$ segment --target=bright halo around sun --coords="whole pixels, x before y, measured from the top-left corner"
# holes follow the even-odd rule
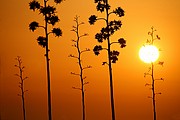
[[[154,62],[158,59],[159,55],[159,50],[157,49],[158,48],[152,45],[145,45],[141,47],[139,52],[139,56],[142,61],[146,63],[150,63]]]

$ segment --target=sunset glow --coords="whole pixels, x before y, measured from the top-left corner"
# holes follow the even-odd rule
[[[157,120],[180,120],[180,67],[180,40],[179,36],[180,20],[180,0],[152,0],[148,1],[144,0],[108,0],[111,7],[108,11],[112,11],[121,6],[124,11],[124,16],[120,18],[114,14],[110,14],[109,20],[114,20],[121,21],[122,27],[116,32],[110,37],[112,44],[110,49],[119,51],[117,62],[112,64],[114,96],[115,116],[117,120],[153,120],[152,111],[152,99],[147,98],[152,96],[152,88],[146,84],[151,84],[151,77],[148,75],[144,78],[144,73],[149,70],[150,65],[143,62],[140,57],[151,63],[156,59],[154,66],[155,79],[165,78],[161,83],[157,80],[155,88],[158,94],[161,91],[161,95],[157,94],[156,100]],[[96,10],[97,0],[64,0],[59,4],[53,4],[54,0],[48,0],[50,4],[57,8],[56,11],[60,21],[53,26],[62,29],[62,36],[58,37],[51,32],[53,25],[49,26],[48,31],[50,32],[49,37],[49,61],[50,65],[52,116],[53,120],[81,120],[82,116],[81,107],[81,96],[80,87],[78,60],[77,62],[78,53],[74,47],[75,45],[76,35],[72,30],[75,25],[74,17],[79,15],[79,21],[85,23],[78,28],[80,36],[87,32],[87,37],[81,37],[80,47],[83,51],[89,49],[87,53],[82,52],[83,54],[81,61],[83,65],[86,69],[89,64],[93,68],[84,70],[84,79],[89,84],[85,84],[85,102],[86,116],[87,120],[111,120],[109,78],[107,52],[107,40],[103,40],[103,44],[98,42],[95,35],[101,32],[103,27],[106,28],[104,19],[98,19],[94,25],[90,25],[88,21],[91,15],[95,15],[99,18],[104,18],[107,14]],[[45,48],[39,45],[37,39],[39,35],[45,37],[42,25],[45,26],[43,14],[38,14],[39,10],[33,11],[29,9],[29,2],[33,0],[1,0],[0,7],[0,120],[23,120],[22,105],[21,97],[17,96],[22,92],[19,86],[19,78],[14,74],[19,74],[18,68],[14,66],[18,63],[15,59],[18,55],[21,57],[24,68],[23,75],[29,77],[24,82],[26,114],[27,120],[48,120],[47,82]],[[160,53],[156,53],[152,60],[146,56],[143,45],[147,39],[151,40],[151,36],[148,33],[152,26],[157,30],[154,35],[155,40],[153,44],[162,51]],[[39,27],[33,32],[29,30],[29,24],[34,21],[38,22]],[[98,56],[94,54],[93,50],[96,45],[102,45],[103,47]],[[122,49],[120,44],[115,43],[121,38],[125,38],[127,46]],[[164,61],[163,67],[157,64],[160,61]],[[44,0],[34,0],[39,2],[43,5]],[[156,34],[162,38],[156,39]],[[141,55],[139,56],[141,46],[142,48]],[[71,53],[74,57],[69,57]],[[116,26],[111,27],[116,28]]]

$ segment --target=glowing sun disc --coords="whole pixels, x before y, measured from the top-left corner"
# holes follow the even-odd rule
[[[142,61],[146,63],[150,63],[154,62],[158,59],[159,55],[159,50],[157,49],[158,48],[152,45],[146,45],[141,47],[139,52],[139,56]]]

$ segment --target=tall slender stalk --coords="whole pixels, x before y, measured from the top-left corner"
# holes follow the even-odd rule
[[[154,73],[154,64],[152,61],[151,65],[151,69],[152,73],[151,72],[152,82],[152,99],[153,103],[152,101],[153,105],[153,114],[154,120],[156,120],[156,106],[155,95],[156,97],[155,92],[155,86]],[[152,26],[151,39],[151,45],[153,45],[154,41],[154,31]]]
[[[153,120],[157,120],[156,107],[156,94],[160,94],[162,93],[157,93],[155,89],[155,81],[158,80],[164,80],[163,78],[157,79],[155,79],[154,72],[154,67],[155,63],[153,62],[151,62],[151,68],[150,66],[149,71],[145,73],[144,72],[144,77],[146,77],[146,75],[150,75],[151,77],[152,82],[151,80],[152,83],[150,84],[146,83],[146,85],[149,85],[147,86],[151,85],[152,93],[152,97],[148,97],[152,99],[153,111]],[[160,38],[157,34],[155,38],[154,36],[154,32],[156,31],[152,26],[151,28],[151,32],[147,32],[149,33],[147,34],[151,36],[151,39],[149,40],[147,39],[146,43],[150,45],[154,45],[154,41],[156,40],[160,40]],[[159,65],[163,66],[164,62],[159,61],[158,64]],[[148,73],[150,72],[151,70],[151,73]]]
[[[48,41],[49,43],[48,39],[49,41],[48,34],[48,27],[47,14],[44,15],[45,19],[45,22],[44,20],[45,24],[45,29],[46,43],[45,50],[46,48],[45,52],[46,50],[45,58],[46,56],[46,62],[47,76],[47,82],[48,96],[48,114],[49,120],[52,120],[52,115],[51,100],[51,89],[50,74],[50,68],[49,59],[50,61],[49,56],[49,46]],[[46,3],[47,5],[47,1],[45,0],[44,0],[44,5],[45,9],[47,6]]]
[[[115,114],[114,99],[114,94],[113,90],[114,92],[113,83],[112,69],[111,56],[111,47],[110,36],[109,29],[110,31],[109,24],[109,12],[108,7],[106,7],[106,27],[108,28],[107,31],[108,37],[107,35],[107,39],[108,49],[107,47],[108,53],[108,60],[109,66],[108,64],[109,69],[109,73],[110,87],[110,92],[111,104],[111,108],[112,114],[111,112],[112,118],[112,120],[115,120]],[[108,0],[106,0],[105,6],[109,6],[108,5]]]
[[[152,80],[152,93],[153,107],[153,114],[154,120],[156,120],[156,106],[155,95],[156,97],[155,89],[155,85],[154,72],[154,64],[152,61],[151,66],[152,71],[151,69],[152,72],[151,74]],[[153,46],[154,42],[154,29],[152,26],[151,30],[152,28],[151,35],[151,41],[152,39],[151,43]]]
[[[17,67],[19,70],[19,74],[14,74],[20,78],[19,86],[21,90],[21,94],[17,94],[20,96],[21,96],[22,102],[23,115],[23,119],[26,120],[26,116],[25,101],[25,92],[28,90],[25,90],[24,85],[24,81],[28,78],[23,76],[24,68],[26,68],[22,65],[22,61],[20,56],[17,56],[16,60],[18,61],[18,64],[14,66]]]
[[[84,86],[90,82],[85,82],[86,77],[84,77],[84,70],[92,67],[90,66],[83,67],[82,60],[82,53],[89,51],[91,50],[87,48],[85,50],[81,50],[80,47],[80,39],[83,37],[87,36],[87,34],[80,35],[79,30],[80,25],[84,24],[83,22],[79,23],[78,17],[77,15],[74,19],[75,23],[76,21],[76,26],[73,26],[73,27],[72,31],[76,33],[76,38],[78,39],[74,40],[71,40],[76,43],[73,45],[77,50],[78,54],[77,56],[70,54],[69,57],[76,58],[78,61],[78,63],[80,71],[79,73],[70,72],[72,73],[70,74],[77,75],[80,77],[81,86],[80,88],[72,87],[75,89],[81,90],[82,106],[82,120],[86,120],[85,105],[85,90]]]
[[[97,45],[95,46],[93,52],[94,50],[95,55],[99,55],[101,50],[107,50],[108,56],[107,54],[108,60],[108,62],[103,62],[103,65],[107,64],[108,66],[109,73],[110,91],[110,96],[111,108],[111,112],[112,120],[115,120],[115,113],[114,96],[113,80],[112,69],[112,63],[116,63],[117,59],[118,61],[119,52],[115,50],[111,50],[111,45],[115,43],[116,43],[120,44],[121,48],[124,48],[126,45],[126,40],[124,40],[124,38],[117,39],[119,40],[116,42],[111,41],[110,38],[116,31],[120,29],[122,24],[120,20],[118,20],[110,21],[110,15],[113,14],[118,15],[116,16],[120,17],[124,16],[124,10],[120,7],[119,7],[114,10],[110,12],[109,13],[110,7],[108,0],[95,0],[95,3],[97,3],[97,7],[96,5],[97,11],[104,12],[105,12],[105,17],[103,18],[99,18],[95,15],[91,15],[89,19],[89,23],[92,25],[98,20],[104,20],[106,24],[106,26],[101,29],[101,32],[96,34],[95,37],[98,41],[98,42],[102,43],[105,40],[107,40],[107,48],[103,48],[101,45]]]
[[[51,120],[52,120],[52,116],[51,99],[51,90],[50,69],[50,65],[49,60],[50,62],[49,53],[49,36],[52,32],[56,37],[62,36],[62,32],[60,28],[54,28],[54,25],[58,22],[59,22],[59,19],[57,15],[56,8],[52,6],[51,7],[48,3],[49,0],[44,0],[44,4],[42,7],[39,2],[35,0],[32,0],[29,4],[31,10],[36,11],[34,10],[39,10],[39,13],[43,15],[44,19],[44,25],[40,26],[38,22],[34,21],[29,24],[29,29],[33,31],[37,29],[38,27],[42,27],[43,28],[45,33],[45,37],[41,36],[40,36],[37,38],[38,44],[44,48],[45,48],[46,65],[47,77],[47,85],[48,103],[48,119]],[[58,4],[62,2],[64,0],[54,0],[55,3]],[[53,29],[50,31],[48,31],[48,25],[52,25],[53,27]]]
[[[156,105],[155,96],[156,96],[155,89],[155,85],[154,72],[154,64],[152,61],[151,65],[152,71],[152,76],[151,74],[152,78],[152,93],[153,107],[153,114],[154,120],[156,120]]]

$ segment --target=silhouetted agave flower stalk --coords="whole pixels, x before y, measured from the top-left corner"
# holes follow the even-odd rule
[[[29,29],[34,32],[37,28],[43,28],[45,32],[45,35],[43,36],[39,36],[37,39],[38,44],[44,48],[45,48],[46,55],[45,53],[47,68],[47,75],[48,93],[48,116],[49,120],[52,120],[51,105],[51,100],[50,77],[49,57],[49,45],[48,47],[49,40],[49,36],[51,33],[58,37],[62,36],[62,30],[60,28],[56,28],[54,27],[59,21],[59,17],[58,19],[56,8],[52,5],[49,4],[49,1],[51,0],[44,0],[44,4],[42,5],[36,0],[32,0],[29,4],[30,10],[37,11],[44,17],[44,25],[40,25],[38,22],[34,21],[29,24]],[[64,0],[54,0],[54,3],[59,4]],[[48,29],[49,25],[53,26],[52,27],[52,28],[49,32]]]
[[[79,22],[79,18],[77,15],[74,19],[75,23],[76,21],[76,26],[73,26],[73,27],[72,31],[76,33],[76,40],[73,40],[71,41],[75,43],[72,46],[76,48],[78,53],[78,55],[74,55],[70,54],[69,57],[71,57],[77,59],[80,71],[81,72],[77,73],[71,72],[72,75],[76,75],[80,77],[81,85],[80,87],[73,87],[73,89],[77,89],[81,91],[82,101],[82,120],[86,120],[85,105],[85,90],[84,86],[88,84],[88,83],[90,83],[85,81],[86,77],[85,75],[84,77],[84,70],[87,69],[91,68],[91,66],[89,66],[83,67],[82,58],[82,54],[85,52],[87,52],[91,50],[87,48],[85,50],[81,50],[80,47],[80,40],[83,36],[84,37],[88,35],[86,33],[82,35],[80,35],[79,31],[79,27],[84,24],[83,22]]]
[[[95,40],[96,38],[98,42],[101,43],[105,41],[107,41],[107,48],[103,48],[101,45],[96,45],[93,50],[95,54],[95,55],[99,55],[101,50],[106,50],[108,53],[108,62],[103,62],[103,65],[107,64],[109,68],[109,72],[110,88],[110,98],[111,104],[112,120],[115,120],[115,113],[113,89],[113,84],[112,67],[112,63],[116,63],[116,62],[118,59],[119,53],[120,55],[119,51],[115,50],[111,50],[111,46],[115,43],[119,44],[121,48],[124,48],[126,45],[126,41],[124,38],[120,38],[116,41],[111,41],[110,37],[117,31],[120,30],[121,26],[122,26],[122,22],[119,20],[110,20],[110,16],[113,14],[114,14],[119,17],[123,17],[124,15],[124,10],[120,7],[117,8],[111,11],[110,10],[111,6],[109,5],[108,0],[95,0],[96,5],[97,3],[96,9],[102,13],[105,13],[105,17],[103,18],[99,18],[99,17],[95,15],[91,15],[89,18],[89,21],[90,25],[94,25],[95,22],[99,20],[101,20],[105,21],[106,25],[106,26],[102,28],[100,32],[95,35]]]
[[[160,81],[158,80],[163,81],[164,81],[164,78],[160,78],[156,79],[154,76],[154,69],[155,65],[154,62],[151,62],[151,68],[150,66],[148,72],[146,72],[144,73],[144,77],[148,76],[146,75],[151,76],[152,83],[146,83],[145,86],[151,86],[152,94],[152,96],[149,96],[147,97],[152,99],[153,107],[153,120],[157,120],[156,107],[156,95],[159,94],[163,94],[160,92],[156,92],[155,87],[155,81]],[[154,32],[157,31],[153,28],[155,27],[151,27],[151,32],[147,32],[149,33],[147,34],[151,36],[151,39],[147,39],[146,44],[153,45],[155,40],[160,40],[160,37],[158,35],[154,35]],[[164,63],[163,61],[159,61],[156,65],[161,65],[162,67]]]
[[[29,77],[24,77],[23,72],[24,74],[24,68],[25,68],[22,64],[22,60],[20,56],[18,56],[14,59],[17,60],[18,64],[15,65],[15,68],[16,66],[19,70],[19,74],[15,74],[16,76],[20,78],[19,86],[21,90],[21,94],[17,94],[20,96],[21,96],[22,101],[23,115],[23,119],[26,120],[26,114],[25,99],[25,92],[26,92],[28,91],[24,89],[24,81]]]

